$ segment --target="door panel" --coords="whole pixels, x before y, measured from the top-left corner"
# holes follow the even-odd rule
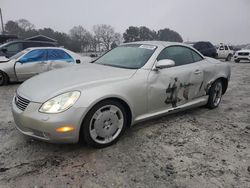
[[[151,71],[148,78],[148,105],[150,113],[167,109],[175,108],[186,103],[191,101],[199,96],[200,94],[199,90],[201,86],[203,79],[203,74],[198,64],[200,63],[190,64],[186,65],[169,68],[163,69],[156,71]]]
[[[45,50],[34,50],[29,52],[18,60],[17,61],[15,66],[15,70],[17,75],[18,80],[21,81],[25,80],[35,75],[48,71],[47,53],[47,51]]]
[[[70,63],[63,60],[52,60],[54,61],[49,61],[49,70],[51,70],[65,67],[70,66],[74,63]]]
[[[76,64],[75,63],[74,59],[67,53],[64,51],[60,49],[49,49],[48,52],[48,59],[50,63],[49,64],[49,70],[61,68],[69,66]]]
[[[39,62],[38,60],[37,62],[25,63],[23,63],[17,62],[15,68],[17,76],[19,81],[22,81],[27,79],[38,74],[48,71],[47,62],[43,61]]]
[[[226,53],[225,46],[220,46],[219,50],[218,51],[218,57],[222,58],[226,58]]]

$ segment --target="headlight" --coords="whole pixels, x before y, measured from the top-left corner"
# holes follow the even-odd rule
[[[45,113],[59,113],[67,110],[71,107],[73,106],[80,96],[80,92],[78,91],[74,91],[72,92],[68,92],[55,97],[49,100],[43,104],[39,110],[40,112]]]

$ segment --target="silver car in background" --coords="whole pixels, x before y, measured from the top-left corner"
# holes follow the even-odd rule
[[[94,147],[105,147],[115,143],[122,134],[127,126],[130,126],[147,119],[164,115],[193,107],[205,105],[210,108],[216,108],[220,103],[222,96],[226,91],[230,77],[230,68],[228,64],[219,61],[211,58],[205,57],[193,48],[187,45],[180,43],[150,41],[148,42],[137,42],[124,44],[110,51],[92,63],[52,71],[33,77],[22,84],[18,89],[12,103],[12,111],[17,128],[24,134],[49,142],[64,143],[75,143],[81,140]]]
[[[51,70],[59,68],[66,67],[78,64],[82,62],[87,62],[91,61],[91,57],[83,57],[69,50],[63,48],[53,47],[36,47],[32,48],[28,48],[20,52],[13,56],[7,61],[0,63],[0,86],[8,84],[10,82],[19,81],[23,81],[35,75]]]

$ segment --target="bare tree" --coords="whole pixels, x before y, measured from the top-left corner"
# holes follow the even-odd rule
[[[19,19],[17,22],[18,26],[25,31],[27,31],[35,29],[35,25],[29,22],[28,20],[24,19]]]
[[[93,28],[94,33],[97,41],[102,44],[104,45],[105,49],[105,50],[109,50],[111,46],[111,44],[119,38],[118,35],[120,34],[115,33],[114,28],[112,26],[103,24],[101,25],[95,25]]]
[[[78,26],[74,26],[70,31],[70,37],[75,41],[79,41],[81,45],[81,47],[83,50],[87,50],[85,49],[90,45],[91,39],[91,33],[85,29],[81,26],[80,25]]]

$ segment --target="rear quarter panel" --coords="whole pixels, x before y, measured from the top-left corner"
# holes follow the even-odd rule
[[[224,62],[222,62],[212,58],[206,57],[206,61],[203,65],[204,81],[205,85],[204,86],[204,91],[207,93],[211,86],[214,81],[220,78],[224,78],[228,80],[229,82],[231,75],[231,69],[229,64]]]

